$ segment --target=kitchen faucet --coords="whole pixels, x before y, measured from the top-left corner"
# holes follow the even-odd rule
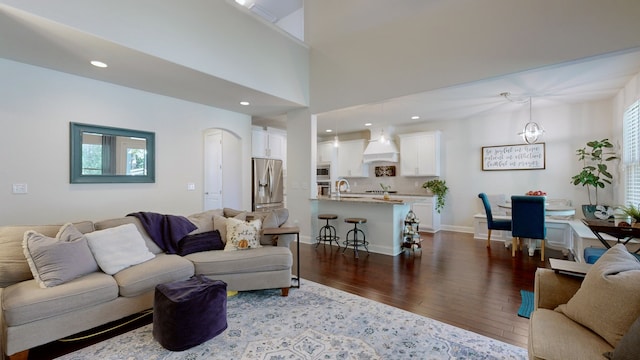
[[[346,191],[349,192],[351,191],[350,186],[350,185],[347,179],[343,178],[339,178],[336,182],[337,194],[338,198],[341,194],[340,188],[342,184],[343,182],[346,186]]]

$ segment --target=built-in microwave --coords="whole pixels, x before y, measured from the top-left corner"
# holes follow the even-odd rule
[[[317,181],[330,181],[330,165],[318,165],[317,168],[316,177],[317,175]]]

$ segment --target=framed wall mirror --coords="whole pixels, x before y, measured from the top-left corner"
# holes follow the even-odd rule
[[[70,183],[155,183],[155,133],[135,130],[75,123],[70,122]]]

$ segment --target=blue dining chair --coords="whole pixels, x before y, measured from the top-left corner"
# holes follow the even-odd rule
[[[485,193],[481,193],[477,196],[482,200],[484,206],[487,220],[488,235],[487,236],[487,248],[490,248],[490,242],[492,230],[499,230],[510,231],[512,227],[512,223],[511,220],[494,220],[492,215],[491,206],[487,196]]]
[[[546,198],[543,196],[511,196],[512,210],[512,235],[514,238],[514,243],[512,246],[512,256],[515,256],[516,242],[521,248],[521,238],[541,239],[541,260],[544,261],[544,252],[546,235],[545,216],[545,202]]]

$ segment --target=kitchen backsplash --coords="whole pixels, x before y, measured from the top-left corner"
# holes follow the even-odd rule
[[[422,188],[422,183],[437,177],[410,177],[400,176],[399,163],[376,162],[371,164],[369,168],[369,177],[365,178],[346,178],[349,182],[351,188],[351,192],[359,193],[363,193],[369,190],[382,190],[380,183],[391,186],[390,190],[393,191],[404,194],[411,194],[422,195],[426,194],[426,189]],[[395,176],[375,176],[375,166],[396,166]]]

